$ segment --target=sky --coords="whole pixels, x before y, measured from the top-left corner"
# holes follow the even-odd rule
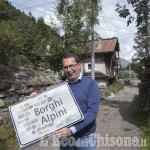
[[[134,44],[134,39],[136,31],[137,32],[136,28],[136,24],[134,23],[131,24],[127,27],[126,19],[120,18],[117,12],[115,11],[116,7],[115,5],[118,3],[122,4],[122,5],[126,4],[133,14],[132,9],[132,7],[126,3],[126,0],[103,0],[102,3],[102,10],[100,14],[99,13],[99,18],[100,24],[95,26],[94,28],[101,38],[107,38],[118,37],[119,42],[120,46],[120,57],[126,59],[130,61],[135,51],[133,48]],[[43,17],[46,24],[49,24],[50,20],[50,19],[59,27],[61,26],[60,22],[56,19],[55,12],[56,0],[9,0],[12,4],[14,6],[27,14],[28,14],[29,10],[36,19],[39,17]]]

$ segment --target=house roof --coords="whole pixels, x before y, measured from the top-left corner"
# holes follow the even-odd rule
[[[110,38],[108,39],[101,39],[101,42],[97,41],[94,42],[94,45],[95,53],[100,53],[105,52],[103,53],[108,52],[112,52],[116,50],[116,44],[117,46],[118,42],[118,38]],[[88,49],[86,48],[90,49],[88,50],[90,53],[91,49],[91,42],[87,42],[85,48]],[[118,52],[120,50],[118,49],[117,49]]]
[[[98,78],[109,78],[109,76],[99,71],[95,71],[95,77]],[[89,76],[90,77],[91,76],[91,72],[85,72],[84,74],[85,76]]]

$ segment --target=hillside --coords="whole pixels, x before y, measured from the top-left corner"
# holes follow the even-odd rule
[[[120,58],[121,63],[121,67],[122,69],[127,67],[129,63],[129,61],[123,58]]]
[[[61,42],[61,39],[59,35],[56,30],[56,29],[52,28],[46,24],[44,23],[44,19],[42,18],[38,18],[37,20],[33,17],[31,13],[27,15],[22,12],[11,5],[11,3],[6,0],[0,0],[0,11],[1,9],[0,18],[0,56],[1,56],[0,60],[0,64],[3,64],[8,66],[12,66],[25,65],[25,64],[39,67],[50,68],[51,63],[53,62],[49,62],[49,56],[45,55],[49,52],[47,48],[46,48],[49,43],[52,43],[56,45],[58,45],[57,43]],[[52,47],[54,46],[51,44],[51,48]]]

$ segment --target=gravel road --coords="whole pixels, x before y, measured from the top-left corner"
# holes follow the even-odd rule
[[[98,141],[97,150],[139,150],[139,146],[137,146],[138,142],[137,143],[138,138],[141,141],[140,133],[141,131],[138,125],[133,121],[131,112],[135,102],[138,96],[138,87],[134,85],[133,86],[129,86],[120,92],[115,96],[113,97],[109,97],[102,101],[97,119],[97,129],[96,134],[97,132]],[[35,144],[30,147],[25,149],[26,150],[57,150],[60,148],[54,148],[51,143],[52,139],[50,137],[49,139],[42,143],[42,142]]]
[[[97,119],[97,134],[100,134],[101,139],[108,138],[113,140],[111,143],[112,143],[112,148],[109,141],[109,143],[104,145],[102,141],[98,140],[99,144],[98,145],[98,150],[139,150],[139,146],[137,146],[138,142],[137,141],[138,139],[141,140],[140,135],[141,130],[140,129],[138,125],[133,121],[132,114],[132,107],[133,109],[135,103],[138,96],[138,87],[134,85],[135,86],[130,86],[119,92],[116,96],[112,97],[109,97],[102,101]],[[116,146],[114,144],[114,140],[115,142]],[[125,143],[128,141],[128,144]],[[106,139],[105,142],[106,144]]]

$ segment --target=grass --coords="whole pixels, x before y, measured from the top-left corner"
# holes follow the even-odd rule
[[[111,93],[117,94],[117,93],[125,87],[125,85],[120,82],[115,82],[117,83],[113,83],[113,84],[109,86],[108,91],[104,94],[106,95],[101,95],[101,100],[104,100],[104,98],[111,95]]]
[[[4,104],[4,108],[8,108],[11,104],[12,106],[12,102],[8,101],[7,100]]]
[[[114,84],[110,85],[109,89],[109,93],[113,93],[116,94],[122,89],[126,86],[120,82],[115,82],[117,83],[112,83]]]
[[[9,124],[1,126],[0,127],[0,150],[15,150],[19,149],[18,141],[16,135],[12,124],[10,122]]]
[[[15,150],[19,149],[18,141],[16,135],[14,128],[11,122],[6,125],[0,125],[0,150]],[[11,104],[12,106],[12,102],[8,101],[7,100],[4,104],[3,108],[8,108]]]
[[[150,114],[149,116],[148,112],[141,110],[140,109],[139,99],[137,99],[136,102],[137,102],[134,106],[133,110],[132,114],[133,112],[133,118],[140,126],[142,134],[141,132],[141,138],[146,139],[146,147],[141,147],[141,150],[150,150]]]

